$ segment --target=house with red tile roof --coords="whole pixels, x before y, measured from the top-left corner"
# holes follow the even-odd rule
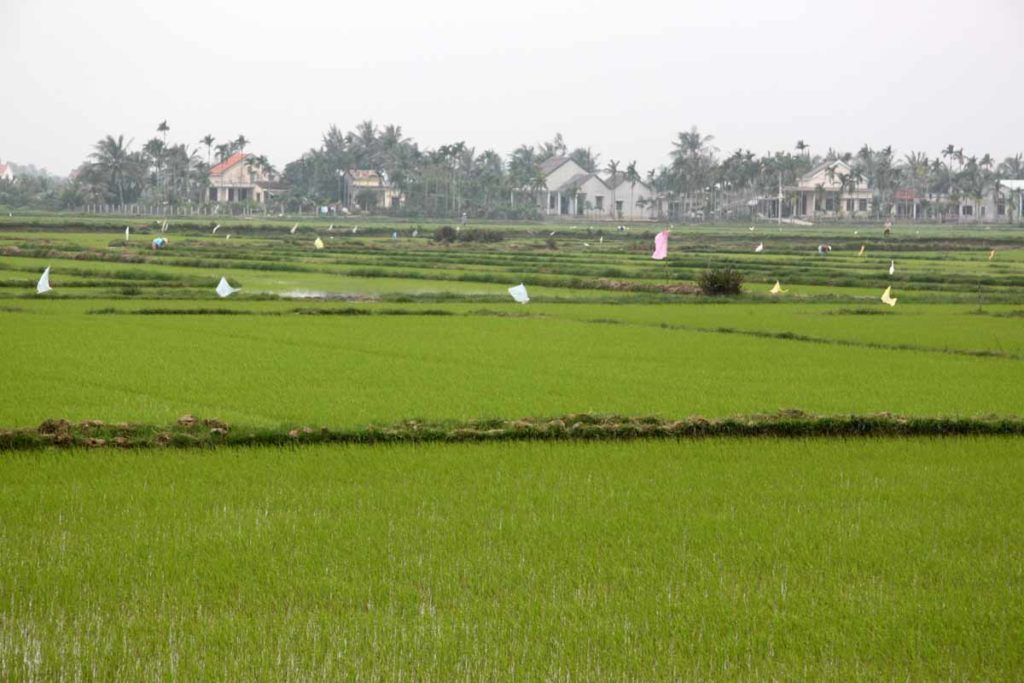
[[[13,181],[14,179],[14,174],[9,164],[0,163],[0,180]]]
[[[265,203],[271,195],[281,191],[284,186],[264,168],[245,161],[253,155],[243,152],[236,152],[211,168],[209,174],[208,201],[218,203],[237,203],[242,202]]]

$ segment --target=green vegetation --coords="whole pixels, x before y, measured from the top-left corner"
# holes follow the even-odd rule
[[[0,218],[0,679],[308,679],[312,678],[853,679],[1013,678],[1024,666],[1018,645],[1024,638],[1024,420],[1024,233],[1014,228],[922,228],[920,234],[854,235],[852,225],[675,228],[664,263],[649,258],[657,226],[603,227],[495,223],[448,232],[441,223],[350,220],[344,226],[286,220],[224,220],[216,236],[204,219],[172,220],[163,234],[151,219],[117,223],[95,217]],[[697,281],[708,270],[741,275],[743,292],[722,298],[702,294]],[[226,300],[213,293],[222,275],[241,290]],[[506,288],[524,282],[530,304],[513,304]],[[48,265],[53,291],[37,296],[35,281]],[[891,309],[878,298],[890,284],[900,303]],[[171,240],[166,249],[149,248],[158,233]],[[824,238],[834,247],[827,257],[815,252]]]
[[[730,440],[588,444],[523,444],[223,449],[215,452],[107,450],[8,454],[0,461],[0,668],[14,679],[93,677],[114,679],[497,678],[772,678],[855,679],[1013,678],[1024,666],[1021,566],[1024,561],[1024,456],[1018,438],[896,440]]]

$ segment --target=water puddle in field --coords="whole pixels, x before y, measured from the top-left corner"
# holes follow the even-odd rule
[[[334,292],[311,290],[291,290],[277,293],[280,298],[289,299],[308,299],[329,300],[352,301],[374,301],[379,300],[379,296],[360,293],[352,293]]]

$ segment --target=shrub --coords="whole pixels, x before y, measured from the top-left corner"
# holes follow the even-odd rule
[[[710,296],[722,296],[737,295],[741,293],[742,289],[743,276],[740,272],[732,268],[709,268],[702,273],[698,280],[698,284],[703,294]]]
[[[452,227],[446,224],[434,232],[433,239],[434,241],[446,243],[453,243],[457,238],[457,231]]]

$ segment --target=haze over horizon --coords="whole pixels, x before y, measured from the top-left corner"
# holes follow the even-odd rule
[[[116,0],[98,6],[59,0],[7,0],[0,5],[0,37],[8,63],[0,74],[0,161],[33,164],[63,176],[84,161],[102,136],[124,134],[138,149],[167,119],[169,140],[194,145],[209,132],[221,142],[243,133],[279,170],[315,145],[331,124],[350,131],[361,120],[396,124],[423,148],[459,141],[506,155],[520,144],[536,144],[562,132],[569,147],[588,146],[607,160],[638,161],[641,170],[663,165],[677,132],[697,125],[725,155],[740,146],[756,153],[792,149],[799,138],[808,142],[812,154],[888,145],[935,155],[948,144],[1001,158],[1024,150],[1021,134],[1024,5],[1013,0],[865,2],[836,8],[807,0],[731,0],[711,6],[701,3],[524,2],[502,6],[455,0],[429,5],[401,0],[386,5],[326,6],[304,0],[285,5],[258,0],[245,6],[193,0],[149,6]]]

